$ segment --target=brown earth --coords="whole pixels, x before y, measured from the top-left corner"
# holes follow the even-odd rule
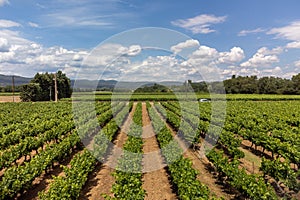
[[[63,173],[62,165],[67,166],[68,166],[73,157],[82,150],[76,150],[72,152],[70,156],[69,156],[63,161],[59,163],[58,162],[54,164],[54,167],[49,171],[47,173],[43,172],[41,176],[36,178],[33,182],[32,184],[33,186],[27,191],[21,195],[19,195],[14,199],[27,200],[35,200],[39,199],[38,197],[38,193],[42,191],[47,191],[49,188],[50,184],[53,180],[53,176],[61,176]]]
[[[243,151],[246,157],[239,159],[241,163],[240,162],[240,167],[245,169],[248,174],[259,174],[261,173],[259,169],[261,164],[261,157],[258,156],[253,153],[247,149],[240,147],[239,150]]]
[[[21,102],[20,96],[13,96],[15,97],[11,96],[0,96],[0,103],[5,102]]]
[[[88,180],[82,190],[79,199],[85,200],[89,199],[93,200],[104,199],[103,194],[113,197],[113,193],[111,192],[112,186],[115,181],[114,177],[111,174],[116,170],[114,170],[116,166],[118,158],[120,157],[122,153],[121,149],[127,139],[127,133],[132,122],[132,118],[137,104],[134,104],[132,110],[121,128],[120,132],[118,134],[116,139],[113,143],[114,145],[110,155],[108,157],[106,162],[102,165],[99,163],[96,168],[93,172],[88,178]]]
[[[211,171],[211,167],[212,165],[206,157],[205,155],[200,155],[199,153],[192,150],[188,148],[184,142],[177,137],[176,136],[176,132],[169,124],[165,122],[165,123],[171,132],[175,139],[179,144],[183,150],[184,152],[183,156],[191,160],[193,164],[193,168],[197,170],[198,172],[197,179],[208,187],[210,191],[212,196],[218,197],[222,197],[226,200],[229,199],[233,199],[235,198],[235,194],[230,194],[230,191],[224,185],[220,184],[219,184],[217,179]],[[161,114],[156,110],[160,117],[165,120]]]
[[[172,191],[171,185],[169,181],[169,177],[164,167],[165,166],[164,161],[160,152],[160,149],[156,139],[155,135],[146,107],[146,103],[142,103],[143,129],[143,150],[144,154],[143,159],[143,172],[145,172],[143,175],[143,187],[147,194],[145,198],[147,200],[157,200],[176,199],[176,195]]]

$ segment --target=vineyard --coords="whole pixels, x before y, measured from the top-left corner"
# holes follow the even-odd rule
[[[300,199],[300,101],[266,101],[273,99],[249,99],[245,101],[232,97],[231,101],[227,101],[224,112],[221,102],[199,102],[186,100],[174,101],[173,97],[162,98],[161,96],[151,98],[135,96],[137,101],[107,101],[105,94],[104,101],[84,101],[78,105],[69,101],[32,103],[0,103],[0,199],[166,199],[251,199],[255,200],[266,199]],[[205,143],[212,144],[214,148],[202,148]]]

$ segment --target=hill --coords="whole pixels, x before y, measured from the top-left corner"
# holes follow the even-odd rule
[[[12,76],[10,75],[1,75],[0,73],[0,86],[7,86],[12,85]],[[31,78],[29,78],[18,76],[14,76],[15,84],[16,86],[26,84],[30,82]]]

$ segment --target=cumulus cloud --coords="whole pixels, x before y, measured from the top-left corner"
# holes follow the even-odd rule
[[[9,20],[0,19],[0,28],[4,28],[17,27],[21,26],[19,23]]]
[[[272,49],[268,49],[267,47],[263,47],[259,49],[258,49],[257,53],[266,55],[269,54],[273,54],[278,55],[282,53],[284,49],[283,47],[276,47]]]
[[[188,40],[187,40],[184,42],[178,43],[178,44],[171,47],[170,50],[176,54],[180,52],[184,49],[189,48],[196,47],[200,46],[200,44],[198,40],[190,39]]]
[[[206,34],[210,33],[215,32],[215,30],[210,28],[212,24],[217,24],[222,23],[226,21],[227,16],[219,16],[204,14],[191,18],[185,19],[180,19],[170,22],[175,26],[177,26],[188,30],[195,34],[201,33],[202,34]]]
[[[295,60],[294,65],[299,68],[300,68],[300,60],[296,61]]]
[[[242,49],[239,47],[234,47],[229,51],[231,52],[220,52],[219,56],[220,56],[218,60],[221,63],[226,63],[231,64],[236,63],[242,61],[245,57],[243,49]]]
[[[81,61],[89,54],[85,51],[80,51],[76,53],[73,57],[73,61]]]
[[[278,66],[277,67],[269,69],[265,69],[260,72],[265,76],[279,76],[283,73],[281,68]]]
[[[7,39],[3,38],[0,38],[0,52],[8,52],[10,47],[10,46]]]
[[[242,67],[257,67],[262,66],[260,67],[267,66],[268,66],[276,62],[279,62],[279,60],[277,56],[275,55],[265,55],[257,53],[254,56],[247,61],[241,64]]]
[[[140,53],[142,49],[140,45],[132,45],[128,48],[127,55],[130,56],[135,56],[139,54],[140,54]]]
[[[17,31],[13,31],[6,29],[0,29],[0,74],[13,74],[31,77],[38,72],[51,72],[59,70],[65,70],[66,67],[72,66],[72,69],[80,67],[81,60],[84,58],[82,57],[88,53],[85,51],[69,50],[62,47],[57,46],[46,48],[39,44],[29,40],[22,38]],[[81,59],[77,58],[81,56]]]
[[[219,52],[214,48],[202,45],[190,55],[186,61],[182,62],[181,66],[185,67],[190,73],[188,74],[192,75],[192,74],[197,77],[196,80],[202,77],[203,80],[208,81],[214,81],[221,80],[221,76],[220,78],[221,73],[220,69],[217,67],[216,62],[218,60],[219,56]]]
[[[300,48],[300,41],[294,41],[296,42],[291,42],[286,45],[286,48],[291,49]]]
[[[201,46],[195,51],[194,51],[190,57],[191,60],[202,60],[200,61],[205,62],[215,60],[218,56],[218,51],[214,48],[213,48],[206,46]]]
[[[258,29],[248,30],[243,30],[238,33],[238,36],[245,36],[249,34],[254,34],[262,32],[265,32],[267,30],[260,28],[256,28]]]
[[[280,47],[279,47],[269,50],[268,48],[264,47],[262,47],[254,54],[252,58],[251,58],[247,61],[241,64],[242,67],[263,67],[273,65],[271,64],[279,62],[279,59],[277,55],[281,53],[284,50]]]
[[[119,44],[113,43],[108,43],[97,47],[83,60],[83,65],[91,67],[96,68],[100,71],[99,67],[100,68],[103,69],[108,66],[111,66],[119,62],[124,63],[128,63],[129,61],[129,57],[133,57],[139,54],[142,50],[142,48],[138,45],[132,45],[128,47]],[[84,71],[88,72],[89,68]]]

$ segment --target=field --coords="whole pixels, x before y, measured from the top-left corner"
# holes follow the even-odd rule
[[[88,101],[89,92],[85,95],[75,94],[73,105],[70,98],[57,103],[51,102],[29,103],[1,103],[0,111],[0,199],[204,199],[300,199],[300,105],[299,96],[253,95],[227,95],[227,102],[214,99],[210,102],[191,101],[188,95],[183,94],[177,102],[173,94],[166,95],[134,94],[129,102],[125,101],[128,95],[123,93],[110,102],[111,94],[96,94],[96,101]],[[208,95],[198,94],[197,99],[206,98],[211,99]]]
[[[12,96],[8,95],[2,96],[0,94],[0,102],[20,102],[21,101],[19,96]]]
[[[95,99],[101,101],[111,101],[112,99],[117,100],[123,100],[146,101],[168,101],[189,100],[187,99],[193,100],[205,98],[206,99],[218,99],[230,101],[242,101],[240,100],[249,101],[271,101],[300,100],[300,95],[287,95],[265,94],[211,94],[213,95],[202,93],[180,93],[182,92],[176,93],[124,93],[116,92],[118,93],[106,92],[97,92],[93,93],[89,92],[75,92],[72,97],[75,100]],[[67,101],[72,99],[64,99]]]

